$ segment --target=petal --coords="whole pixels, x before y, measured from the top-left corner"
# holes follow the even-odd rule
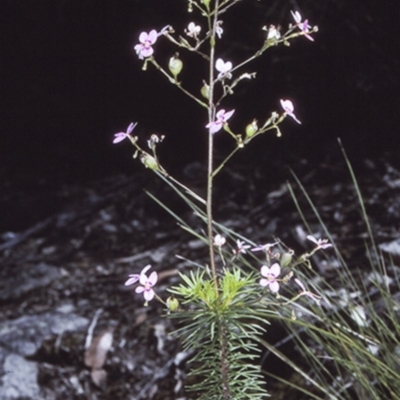
[[[307,34],[308,35],[305,35],[306,38],[311,41],[314,41],[314,38]]]
[[[146,58],[151,56],[154,52],[154,49],[151,47],[143,47],[141,51],[141,55]]]
[[[224,64],[225,64],[221,58],[220,58],[218,59],[217,59],[215,68],[216,66],[217,71],[222,72],[223,72],[224,68]]]
[[[151,30],[148,36],[148,38],[147,38],[150,43],[153,44],[157,41],[157,31],[155,30]]]
[[[222,127],[222,123],[218,121],[214,122],[213,122],[206,125],[206,129],[207,128],[209,129],[211,134],[214,134],[219,131]]]
[[[139,37],[139,42],[143,44],[148,40],[148,36],[149,36],[147,32],[141,32],[140,36]]]
[[[146,266],[142,269],[141,274],[146,274],[146,273],[151,267],[150,263],[149,265]]]
[[[259,284],[264,287],[269,286],[270,284],[270,282],[266,279],[262,278],[261,280],[260,278]]]
[[[219,110],[216,114],[216,118],[219,119],[223,118],[225,114],[225,109],[223,109]]]
[[[306,235],[308,236],[306,238],[311,241],[317,245],[318,245],[318,241],[317,240],[314,236],[310,235]]]
[[[279,291],[280,286],[278,282],[276,281],[269,283],[269,287],[271,291],[271,292],[276,293]]]
[[[158,277],[158,275],[156,271],[153,271],[150,275],[148,279],[148,283],[149,283],[153,286],[157,283]]]
[[[145,286],[148,281],[148,278],[146,274],[145,273],[141,273],[140,275],[140,279],[139,280],[141,285]]]
[[[296,12],[291,11],[292,16],[296,23],[300,23],[301,21],[301,15],[298,11],[294,11]]]
[[[294,280],[297,285],[300,286],[300,287],[305,293],[306,289],[304,285],[299,279],[295,278]]]
[[[127,129],[127,132],[125,133],[129,134],[131,133],[137,124],[138,123],[130,123],[130,124]]]
[[[270,273],[274,275],[275,277],[279,276],[281,272],[281,268],[279,264],[278,263],[274,263],[270,268]]]
[[[224,68],[225,66],[225,71],[229,71],[231,70],[233,66],[232,62],[228,61],[227,63],[226,61]]]
[[[146,301],[150,301],[154,298],[155,294],[155,292],[151,289],[152,290],[145,291],[144,294],[143,294]]]
[[[129,274],[129,279],[126,281],[124,285],[127,286],[131,285],[137,282],[139,279],[140,278],[138,274],[131,274],[130,276]]]
[[[224,117],[225,121],[226,121],[231,118],[232,115],[234,114],[235,110],[231,110],[231,111],[225,113]]]
[[[270,268],[268,266],[264,265],[261,268],[261,275],[267,278],[270,273]]]
[[[126,137],[127,136],[126,133],[122,132],[118,133],[117,132],[114,136],[114,137],[113,143],[115,144],[120,142],[124,140]]]
[[[288,111],[288,115],[292,118],[299,124],[301,124],[301,121],[298,120],[294,113],[289,113]]]
[[[135,290],[136,293],[140,294],[144,292],[145,290],[146,289],[142,286],[138,286]]]
[[[284,110],[284,111],[292,113],[294,111],[294,107],[292,102],[289,100],[283,100],[281,99],[280,101],[281,105]]]

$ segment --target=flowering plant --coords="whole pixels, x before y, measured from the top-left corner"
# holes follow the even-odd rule
[[[295,24],[289,24],[288,30],[283,34],[274,24],[263,28],[267,33],[259,49],[251,56],[236,65],[217,56],[222,45],[224,31],[222,17],[230,8],[242,0],[188,0],[189,11],[197,10],[204,19],[204,26],[190,22],[184,32],[185,36],[176,36],[173,27],[168,25],[159,32],[155,29],[139,34],[139,43],[133,47],[139,59],[143,61],[143,71],[151,64],[182,92],[206,110],[208,122],[204,124],[208,134],[207,193],[205,199],[173,178],[161,164],[156,151],[157,146],[164,138],[153,134],[147,142],[150,153],[140,145],[138,136],[133,135],[135,124],[131,122],[126,131],[115,134],[114,144],[128,139],[136,149],[134,156],[139,157],[143,164],[170,185],[204,223],[205,233],[198,232],[179,220],[185,230],[202,240],[208,247],[208,263],[203,265],[187,260],[191,268],[188,274],[180,273],[182,283],[169,289],[170,295],[165,301],[162,294],[156,294],[158,276],[155,270],[148,276],[151,266],[147,265],[140,273],[130,275],[125,285],[138,284],[135,292],[144,296],[145,304],[155,299],[163,302],[168,309],[170,317],[179,320],[181,328],[176,332],[182,337],[184,349],[194,351],[192,362],[192,372],[199,380],[189,388],[196,391],[199,399],[260,399],[266,396],[264,381],[259,368],[254,361],[257,357],[257,343],[269,320],[280,308],[288,306],[302,296],[307,296],[318,302],[318,296],[308,291],[298,278],[294,281],[302,290],[289,299],[279,293],[290,284],[299,264],[307,264],[315,251],[329,247],[326,241],[309,237],[316,247],[313,251],[296,258],[290,249],[286,249],[280,241],[256,246],[252,241],[221,225],[213,217],[213,190],[214,178],[231,158],[257,136],[272,130],[281,137],[280,125],[288,115],[300,124],[294,112],[295,108],[291,100],[280,100],[282,111],[274,111],[260,124],[254,118],[241,133],[235,133],[230,124],[237,109],[225,110],[222,105],[226,97],[234,94],[233,89],[244,80],[255,79],[255,72],[238,72],[271,47],[281,44],[288,45],[290,40],[302,36],[310,40],[318,28],[309,26],[308,20],[303,21],[299,11],[291,12]],[[154,46],[161,36],[181,49],[198,54],[205,63],[207,74],[197,95],[187,90],[178,78],[184,67],[184,61],[177,53],[170,58],[166,68],[157,59],[157,50]],[[233,139],[234,148],[219,165],[214,165],[214,136],[222,130]],[[257,250],[262,253],[261,259],[255,254]]]

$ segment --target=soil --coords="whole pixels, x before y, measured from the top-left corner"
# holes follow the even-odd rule
[[[162,306],[154,300],[145,308],[142,298],[124,284],[129,274],[137,273],[148,263],[161,274],[157,292],[163,298],[168,297],[166,289],[179,282],[178,273],[189,270],[185,257],[205,265],[207,250],[201,242],[191,237],[142,190],[147,188],[198,230],[204,228],[173,192],[147,170],[133,176],[120,175],[74,185],[52,185],[37,180],[21,186],[5,181],[1,205],[4,215],[1,237],[0,337],[1,361],[11,354],[20,356],[36,368],[37,386],[33,385],[36,395],[35,399],[190,399],[184,388],[189,354],[183,352],[178,339],[173,335],[174,325],[166,316]],[[242,168],[240,172],[227,171],[220,181],[220,188],[216,190],[217,219],[256,243],[272,242],[275,235],[299,254],[305,249],[301,233],[306,230],[281,175],[269,180],[263,170],[252,171]],[[294,168],[348,262],[361,268],[367,268],[364,244],[366,232],[355,191],[344,162],[328,162],[315,169],[302,159]],[[391,242],[400,236],[400,172],[384,160],[376,161],[366,160],[356,171],[377,244]],[[313,232],[321,233],[320,227],[294,179],[289,178]],[[201,167],[194,163],[184,170],[182,176],[194,189],[202,191]],[[283,390],[271,380],[267,387],[272,395]],[[3,367],[3,383],[10,372]],[[23,332],[6,336],[5,326],[9,332]]]

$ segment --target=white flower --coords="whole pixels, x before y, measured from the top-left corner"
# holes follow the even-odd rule
[[[222,235],[218,234],[214,237],[214,245],[218,247],[222,247],[226,242],[225,236],[224,238]]]
[[[268,27],[267,38],[269,40],[279,40],[281,36],[280,32],[279,31],[276,27],[275,25],[270,25],[269,29]]]
[[[190,22],[187,29],[185,29],[185,32],[187,36],[192,37],[196,39],[199,34],[201,30],[201,26],[195,25],[195,23],[194,22]]]
[[[222,21],[217,21],[216,32],[217,35],[220,40],[221,38],[221,37],[223,33],[223,29],[221,25],[222,25]]]
[[[264,265],[261,268],[261,274],[264,278],[261,279],[259,283],[262,287],[268,286],[271,291],[271,292],[276,293],[279,291],[280,286],[278,281],[276,278],[280,275],[281,269],[279,264],[278,263],[274,263],[271,267]]]
[[[230,72],[232,68],[232,62],[229,61],[225,62],[220,58],[216,60],[216,70],[219,72],[218,77],[219,80],[225,79],[230,79],[232,78],[232,74]]]

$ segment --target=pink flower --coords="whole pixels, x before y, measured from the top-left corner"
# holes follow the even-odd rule
[[[267,253],[269,252],[271,248],[277,244],[279,242],[276,242],[272,243],[268,243],[263,245],[259,245],[251,249],[252,252],[263,251]]]
[[[149,57],[154,53],[154,48],[153,50],[152,46],[157,40],[158,35],[156,30],[151,30],[149,33],[143,32],[140,34],[139,39],[140,44],[135,45],[134,48],[136,52],[138,55],[139,59],[141,59]]]
[[[227,112],[223,109],[219,110],[216,115],[216,120],[206,125],[207,126],[205,127],[210,129],[211,134],[215,134],[217,132],[221,129],[228,119],[230,119],[233,114],[236,110],[232,110]]]
[[[153,288],[156,284],[158,279],[158,275],[156,271],[152,272],[148,278],[146,273],[151,267],[151,265],[147,265],[147,266],[143,268],[140,274],[135,274],[129,275],[129,279],[125,282],[125,286],[128,286],[134,284],[139,281],[140,285],[134,291],[139,294],[143,293],[144,298],[146,301],[146,303],[154,298],[155,294]]]
[[[302,296],[307,296],[314,300],[318,305],[320,302],[320,296],[317,295],[309,291],[307,291],[304,285],[299,279],[295,278],[294,280],[298,286],[302,289],[302,292],[299,294]]]
[[[128,137],[133,130],[137,124],[138,123],[131,123],[128,127],[126,131],[127,132],[119,132],[114,135],[114,137],[113,144],[118,143],[122,141]]]
[[[276,278],[280,275],[281,269],[280,265],[278,263],[274,263],[271,267],[264,265],[261,268],[261,274],[264,278],[261,279],[259,283],[262,287],[268,286],[271,291],[271,292],[276,293],[278,292],[280,287],[279,283]]]
[[[236,241],[237,245],[237,248],[233,250],[234,254],[238,254],[241,253],[245,254],[247,251],[251,246],[244,243],[246,242],[239,240]]]
[[[301,124],[301,123],[297,118],[294,113],[294,108],[293,103],[289,100],[282,100],[281,98],[280,102],[282,107],[286,114],[293,118],[297,123]]]
[[[294,11],[291,11],[294,21],[295,19],[296,25],[302,32],[303,32],[305,37],[311,41],[315,41],[314,40],[308,33],[310,33],[311,26],[308,24],[308,20],[306,20],[302,21],[302,19],[301,15],[298,11],[292,12]]]
[[[232,77],[232,73],[231,75],[230,71],[232,68],[232,62],[228,61],[229,62],[224,62],[220,57],[216,62],[216,68],[219,73],[218,78],[220,80],[227,78],[225,79],[231,79]]]
[[[308,234],[307,239],[311,241],[318,246],[316,247],[318,248],[325,249],[333,246],[332,244],[328,243],[328,240],[326,239],[317,239],[313,236]]]

